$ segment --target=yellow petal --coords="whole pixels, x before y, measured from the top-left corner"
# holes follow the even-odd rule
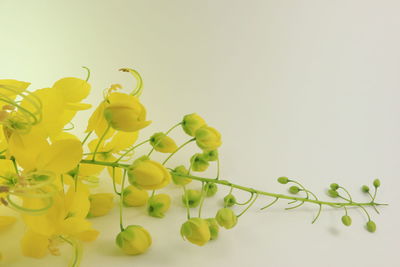
[[[91,104],[81,103],[67,103],[66,105],[66,109],[73,110],[77,111],[90,109],[92,106]]]
[[[66,77],[68,78],[63,78],[57,81],[53,86],[54,89],[64,97],[66,103],[67,102],[79,102],[85,98],[87,97],[90,92],[91,87],[90,84],[85,81],[84,80],[72,77]]]
[[[17,132],[13,132],[9,140],[9,150],[10,154],[14,156],[19,164],[23,167],[26,172],[36,167],[36,161],[38,156],[40,152],[48,148],[48,143],[45,135],[40,127],[32,127],[29,133],[25,134],[21,134]]]
[[[96,135],[99,137],[101,137],[107,128],[109,123],[105,120],[104,115],[104,111],[106,104],[105,102],[102,102],[96,109],[93,113],[89,119],[88,124],[86,131],[86,132],[95,131]],[[106,134],[105,139],[108,139],[114,133],[114,129],[109,129],[108,133]]]
[[[0,230],[3,230],[10,226],[14,223],[16,222],[16,218],[11,216],[0,216]]]
[[[127,148],[131,146],[137,141],[139,132],[138,131],[134,132],[127,132],[117,131],[109,143],[107,143],[106,148],[110,148],[113,152],[117,152]]]
[[[87,220],[80,218],[71,217],[66,219],[61,222],[59,232],[61,234],[72,236],[75,236],[87,230],[91,229],[91,223]]]
[[[36,233],[31,230],[28,230],[25,234],[21,241],[21,246],[23,255],[29,257],[38,258],[42,258],[47,255],[48,251],[49,241],[48,237]]]
[[[37,160],[37,168],[41,170],[47,170],[59,174],[67,172],[74,168],[80,161],[82,157],[83,152],[81,144],[78,140],[70,139],[64,139],[55,142],[46,149],[41,152]]]
[[[77,238],[82,241],[88,242],[93,241],[98,238],[99,232],[100,231],[94,230],[93,229],[91,230],[84,231],[82,232],[77,234],[76,237]]]
[[[86,185],[79,183],[75,192],[75,186],[71,186],[66,194],[65,198],[66,208],[69,217],[72,217],[85,218],[89,210],[90,206],[89,195],[89,191]]]
[[[12,99],[20,92],[22,92],[26,90],[30,84],[31,83],[16,80],[12,79],[0,79],[0,94]]]

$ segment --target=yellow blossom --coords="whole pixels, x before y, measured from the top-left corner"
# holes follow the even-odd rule
[[[138,225],[130,225],[117,235],[116,239],[116,243],[122,251],[129,255],[137,255],[146,252],[151,245],[152,241],[151,237],[147,230],[142,227]]]
[[[98,193],[96,194],[92,194],[89,196],[90,204],[90,208],[88,213],[88,217],[96,217],[103,216],[109,213],[112,208],[113,208],[114,204],[113,200],[114,196],[114,194],[108,193]]]
[[[131,185],[127,187],[126,187],[123,192],[123,202],[126,206],[131,207],[144,206],[147,202],[149,197],[147,191],[136,187],[136,186]]]
[[[206,220],[199,218],[192,218],[183,223],[181,227],[181,231],[180,231],[183,238],[188,240],[190,242],[199,246],[203,246],[204,245],[210,240],[211,236],[208,222]]]

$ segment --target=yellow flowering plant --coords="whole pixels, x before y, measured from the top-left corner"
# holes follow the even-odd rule
[[[125,68],[120,70],[131,74],[137,81],[137,87],[129,93],[122,91],[121,85],[115,84],[103,92],[103,99],[93,111],[86,128],[86,135],[82,140],[69,132],[73,119],[80,111],[90,109],[91,105],[83,102],[92,89],[89,82],[90,72],[86,67],[88,74],[86,80],[70,77],[59,79],[51,87],[30,91],[28,82],[9,79],[0,80],[0,204],[19,213],[26,229],[20,240],[22,254],[27,257],[44,258],[49,254],[60,255],[60,245],[68,244],[73,247],[74,255],[69,266],[79,266],[83,254],[82,242],[95,241],[100,232],[92,227],[91,217],[106,216],[115,205],[114,196],[118,198],[120,232],[116,238],[116,245],[128,255],[142,254],[152,246],[152,236],[143,226],[133,224],[125,226],[123,213],[125,208],[145,206],[148,216],[163,218],[174,204],[167,193],[155,193],[160,189],[164,189],[174,184],[182,189],[182,202],[177,204],[186,208],[186,217],[179,230],[184,239],[200,247],[217,238],[221,227],[231,229],[237,225],[241,216],[247,212],[260,196],[273,198],[271,202],[261,209],[265,210],[280,200],[291,200],[289,209],[295,209],[306,203],[317,205],[318,209],[313,224],[319,216],[323,206],[345,210],[341,220],[345,226],[350,226],[352,221],[348,211],[349,207],[360,208],[367,216],[366,229],[370,232],[376,232],[376,225],[366,208],[371,207],[378,213],[377,207],[384,204],[375,202],[380,180],[373,180],[373,193],[365,184],[361,190],[371,198],[369,202],[356,202],[345,187],[334,183],[329,186],[328,195],[341,201],[322,201],[314,193],[294,179],[283,177],[277,178],[280,184],[289,184],[289,194],[272,193],[232,183],[225,179],[220,179],[220,154],[218,149],[222,144],[221,134],[196,113],[185,115],[182,120],[164,132],[157,132],[142,141],[138,142],[139,131],[151,123],[147,118],[146,108],[140,101],[143,85],[142,78],[136,70]],[[229,192],[223,199],[223,207],[219,207],[214,218],[202,218],[202,207],[206,199],[215,196],[219,186],[228,188]],[[197,145],[198,150],[186,161],[187,165],[168,166],[168,161],[184,147],[191,144]],[[112,193],[94,193],[92,188],[102,181],[98,176],[106,168],[112,181]],[[7,231],[18,218],[10,216],[0,216],[0,230]],[[179,128],[190,137],[180,145],[171,137],[171,133]],[[216,177],[210,178],[194,175],[193,172],[202,172],[212,167],[216,167]],[[238,202],[233,190],[248,191],[249,197],[245,202]],[[135,156],[135,150],[142,145],[149,145],[149,153]],[[161,163],[152,158],[152,153],[168,154]],[[193,182],[198,182],[202,188],[193,188]],[[198,213],[193,216],[194,208]]]

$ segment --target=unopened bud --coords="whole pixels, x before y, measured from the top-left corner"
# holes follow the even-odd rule
[[[375,179],[373,182],[374,187],[377,188],[381,185],[381,184],[379,179]]]
[[[297,194],[300,190],[301,189],[297,186],[292,186],[289,188],[289,192],[293,194]]]
[[[367,185],[363,185],[361,189],[363,191],[361,192],[367,193],[371,190],[370,189]]]
[[[206,183],[205,187],[204,191],[205,189],[206,195],[207,197],[211,197],[215,195],[218,190],[218,188],[216,184],[214,183]]]
[[[374,222],[371,220],[369,220],[366,225],[366,229],[370,232],[373,233],[376,231],[376,226],[375,222]]]
[[[341,219],[343,224],[346,226],[350,226],[352,222],[352,220],[350,216],[346,215],[343,215]]]
[[[276,180],[281,184],[287,184],[289,182],[289,178],[287,177],[280,177]]]
[[[224,199],[224,203],[226,207],[231,207],[236,204],[236,199],[234,195],[233,194],[229,194],[225,196]]]
[[[333,190],[337,190],[339,187],[340,186],[336,183],[332,183],[331,185],[330,183],[330,188]]]

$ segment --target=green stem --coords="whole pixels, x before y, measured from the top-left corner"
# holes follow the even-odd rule
[[[100,145],[103,141],[105,137],[111,126],[109,123],[106,129],[100,139],[95,148],[93,156],[92,161],[95,161],[96,154],[100,146]]]
[[[146,140],[133,147],[128,150],[118,158],[115,162],[116,163],[117,163],[121,160],[129,153],[138,147],[150,141],[150,139],[149,139],[147,140]]]
[[[83,68],[88,71],[87,72],[86,82],[88,82],[88,81],[90,77],[90,75],[91,73],[89,68],[85,66],[82,66],[82,68]]]
[[[217,173],[216,180],[218,180],[220,176],[220,160],[218,155],[217,162]]]
[[[199,208],[198,215],[199,218],[201,218],[202,207],[204,202],[205,197],[207,194],[208,190],[208,186],[207,185],[205,191],[204,188],[204,184],[206,183],[202,182],[201,197]]]
[[[189,140],[184,143],[180,146],[172,153],[166,158],[162,164],[163,165],[165,165],[171,157],[177,153],[178,151],[191,142],[195,141],[195,138],[193,138]]]
[[[90,131],[85,137],[82,142],[82,147],[84,145],[92,133],[94,131]]]
[[[184,193],[185,199],[185,203],[187,214],[187,219],[189,220],[191,218],[190,214],[190,210],[189,206],[187,192],[186,193],[186,188],[184,185],[182,186]]]
[[[251,203],[247,206],[245,210],[244,210],[238,215],[237,216],[238,218],[244,214],[255,202],[257,199],[259,195],[259,194],[256,193],[256,195]]]
[[[114,192],[118,195],[121,195],[122,193],[123,192],[119,193],[116,188],[115,175],[115,168],[117,167],[112,167],[112,179]]]
[[[121,185],[120,204],[119,202],[120,214],[120,227],[121,231],[124,231],[123,222],[123,196],[122,192],[124,191],[124,187],[125,181],[127,171],[128,170],[124,169],[123,177]]]
[[[268,208],[277,202],[279,199],[280,198],[276,197],[275,200],[272,201],[272,202],[265,206],[260,209],[261,210],[267,209]]]
[[[345,191],[349,198],[349,201],[352,202],[352,198],[348,190],[347,191],[344,187],[340,186],[338,187],[340,188],[344,191]]]

